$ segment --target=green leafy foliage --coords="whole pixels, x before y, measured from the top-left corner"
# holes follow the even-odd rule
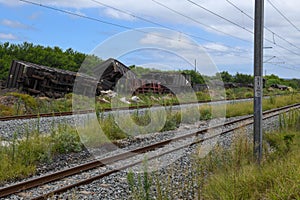
[[[230,147],[224,148],[217,144],[204,158],[202,152],[206,148],[199,145],[197,150],[191,158],[191,163],[187,166],[182,166],[170,165],[163,173],[159,172],[151,175],[148,179],[151,180],[150,191],[144,189],[141,176],[130,172],[127,179],[130,186],[131,198],[137,200],[144,199],[148,193],[154,199],[222,199],[300,199],[300,189],[299,185],[300,175],[300,170],[299,166],[300,162],[300,142],[300,130],[298,125],[299,121],[294,119],[300,118],[299,112],[292,112],[286,115],[288,123],[283,125],[279,131],[271,132],[266,134],[264,146],[265,150],[260,167],[253,159],[253,144],[242,130],[238,132]]]
[[[52,151],[56,153],[62,153],[77,152],[81,151],[82,147],[79,136],[76,131],[76,130],[65,125],[64,126],[60,126],[56,134],[55,132],[52,138],[53,140],[53,144]]]
[[[270,75],[268,75],[264,77],[266,80],[266,86],[267,88],[274,84],[285,85],[291,87],[295,89],[299,89],[300,87],[300,80],[298,79],[288,79],[290,80],[280,78],[279,76],[272,74]]]
[[[54,47],[46,47],[39,45],[34,45],[31,43],[25,42],[21,44],[11,44],[8,42],[0,43],[0,80],[6,80],[8,75],[9,70],[12,60],[20,60],[34,63],[51,67],[67,70],[74,71],[78,71],[84,60],[86,59],[87,55],[73,50],[73,49],[69,48],[64,51],[60,48],[56,46]],[[89,67],[93,66],[101,60],[97,57],[92,55],[93,56],[89,56],[85,63],[87,73],[89,73]]]
[[[1,162],[0,169],[0,181],[4,181],[13,179],[18,178],[22,178],[31,175],[35,173],[36,165],[41,162],[51,162],[54,155],[62,153],[78,152],[82,149],[82,145],[75,129],[68,127],[67,125],[59,127],[58,131],[53,131],[52,135],[43,135],[36,131],[26,133],[26,139],[17,139],[17,132],[14,138],[10,141],[5,141],[9,144],[5,146],[0,145],[0,158]]]
[[[183,70],[182,72],[186,74],[191,76],[191,82],[194,84],[205,84],[205,81],[203,76],[199,73],[194,70]]]
[[[7,93],[6,96],[12,96],[18,98],[17,104],[14,106],[17,106],[16,110],[16,114],[29,114],[36,113],[37,111],[38,106],[37,102],[35,98],[27,94],[24,94],[12,92],[13,93]],[[22,112],[20,108],[23,106],[24,108],[24,112]]]

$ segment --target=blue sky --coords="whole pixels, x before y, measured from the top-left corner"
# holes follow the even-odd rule
[[[181,1],[169,0],[165,1],[157,0],[146,0],[142,1],[126,0],[121,1],[113,0],[62,0],[58,1],[44,0],[33,0],[31,1],[46,6],[80,15],[76,16],[68,14],[55,10],[15,0],[0,0],[0,42],[22,43],[26,41],[45,46],[57,46],[63,49],[71,48],[84,53],[94,53],[103,58],[116,55],[114,51],[121,49],[128,50],[127,54],[118,57],[124,64],[148,65],[146,64],[169,65],[174,69],[191,68],[196,58],[200,73],[211,67],[216,69],[210,71],[228,71],[233,74],[237,72],[251,74],[253,73],[253,34],[249,33],[253,30],[253,21],[249,18],[253,17],[254,1],[225,0],[207,1],[208,0]],[[265,47],[270,45],[271,49],[265,49],[265,60],[269,61],[263,66],[268,74],[273,73],[286,78],[300,78],[300,33],[297,29],[300,25],[300,17],[297,9],[300,5],[299,1],[293,0],[280,1],[276,0],[265,0],[265,7]],[[199,55],[198,47],[186,45],[190,43],[198,44],[206,55]],[[207,12],[209,10],[227,19],[227,21]],[[99,22],[103,21],[128,28],[123,28]],[[161,29],[160,25],[173,29],[168,31]],[[280,8],[281,14],[276,11],[273,6]],[[144,34],[130,28],[139,28]],[[170,55],[175,52],[178,60]],[[156,25],[145,21],[140,18],[156,23]],[[156,48],[156,51],[151,50],[147,47]],[[97,49],[107,47],[99,52]],[[136,50],[139,46],[144,49]],[[150,30],[146,27],[155,27]],[[123,11],[122,13],[113,7]]]

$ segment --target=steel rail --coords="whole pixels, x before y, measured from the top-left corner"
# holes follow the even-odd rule
[[[44,117],[52,117],[69,116],[79,114],[86,114],[95,112],[95,110],[80,110],[78,111],[74,111],[58,112],[46,113],[34,114],[22,115],[6,116],[0,117],[0,121],[18,120],[25,119],[32,119]],[[211,100],[205,101],[186,102],[180,103],[175,103],[163,105],[156,105],[158,104],[152,105],[136,105],[127,107],[111,108],[104,108],[100,111],[103,112],[115,111],[124,110],[130,110],[139,109],[152,108],[168,106],[175,106],[193,104],[199,103],[197,104],[204,103],[214,103],[226,101],[243,100],[250,99],[252,98],[239,98],[237,99],[216,100],[210,101]]]
[[[181,140],[197,136],[205,133],[211,130],[217,129],[226,126],[239,123],[248,120],[252,120],[236,127],[220,133],[216,135],[205,138],[196,142],[197,143],[202,142],[227,133],[240,128],[248,125],[253,124],[253,115],[248,116],[221,124],[206,128],[202,130],[191,133],[173,138],[162,141],[143,147],[137,148],[133,150],[115,155],[113,156],[94,161],[71,168],[70,168],[53,173],[25,181],[12,185],[0,189],[0,197],[4,197],[13,194],[39,186],[47,183],[56,181],[64,178],[69,176],[100,167],[122,160],[130,158],[138,154],[145,153],[156,149],[161,148],[168,144],[172,142]],[[111,174],[116,172],[124,168],[128,168],[139,163],[137,163],[124,167],[106,172],[96,177],[92,177],[91,179],[81,181],[77,184],[69,185],[59,189],[53,193],[60,193],[69,189],[76,186],[84,184]],[[263,118],[266,119],[278,115],[283,112],[286,112],[292,109],[300,108],[300,104],[294,104],[287,106],[270,110],[264,112],[264,115],[270,115]],[[51,195],[50,193],[45,196],[45,197]],[[190,145],[194,143],[188,144]]]

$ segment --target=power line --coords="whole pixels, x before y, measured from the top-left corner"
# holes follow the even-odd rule
[[[264,27],[264,28],[273,34],[273,41],[269,40],[270,39],[265,38],[265,40],[271,43],[288,51],[297,55],[300,55],[300,54],[297,53],[292,51],[291,50],[281,46],[281,45],[276,44],[274,40],[274,35],[281,39],[282,40],[286,42],[290,45],[300,50],[300,48],[294,44],[287,40],[283,37],[273,31],[269,28],[265,26]],[[238,10],[249,18],[254,21],[254,18],[245,12],[233,3],[231,1],[227,0],[226,0],[228,3]]]
[[[228,0],[226,0],[227,2],[238,10],[250,19],[254,21],[254,18],[250,15],[245,12],[237,6],[230,1]]]
[[[276,33],[275,33],[270,29],[268,27],[264,26],[264,28],[273,34],[273,42],[267,39],[264,39],[267,41],[272,43],[281,48],[291,52],[290,50],[275,43],[274,39],[274,35],[275,35],[279,38],[283,40],[293,46],[297,48],[300,48],[291,43],[281,36]],[[233,3],[229,0],[226,0],[228,3],[250,19],[254,21],[254,18],[250,15],[248,14]],[[287,67],[280,65],[276,63],[267,63],[269,64],[276,65],[276,66],[292,70],[296,71],[300,71],[292,67]],[[280,59],[277,55],[276,58],[281,60],[285,62],[285,64],[287,64],[286,61],[284,61],[290,59],[287,59],[287,58],[277,51],[276,52],[282,57],[286,60],[283,60],[284,59]],[[292,53],[299,55],[299,54],[296,53],[292,51]],[[269,4],[271,2],[268,0]],[[297,29],[298,31],[298,28]]]
[[[26,0],[19,0],[19,1],[30,4],[38,6],[52,10],[67,14],[83,18],[94,21],[102,23],[113,26],[126,29],[133,29],[135,28],[131,27],[114,23],[98,19],[99,18],[90,17],[82,14],[76,13],[70,11],[64,10],[57,8],[53,7],[38,3]]]
[[[295,71],[300,72],[300,70],[293,67],[284,66],[276,63],[266,63],[266,65],[270,65],[277,66],[278,67],[287,69]]]
[[[286,57],[280,52],[275,49],[274,50],[275,52],[281,56],[277,57],[278,59],[283,61],[287,64],[291,66],[298,66],[300,65],[294,62],[291,62],[291,59],[289,59]],[[293,64],[288,64],[291,63]],[[283,58],[280,58],[281,57]]]
[[[254,32],[239,24],[220,15],[208,9],[203,6],[202,6],[195,2],[191,0],[187,0],[187,1],[196,6],[216,16],[234,25],[239,27],[244,30],[252,34],[254,34]]]
[[[177,40],[176,40],[173,38],[157,34],[144,31],[140,29],[136,29],[136,28],[118,24],[102,20],[101,20],[97,18],[87,16],[82,14],[76,13],[53,7],[38,3],[26,0],[19,0],[19,1],[37,6],[39,6],[48,9],[74,16],[84,18],[88,20],[90,20],[101,23],[117,27],[138,32],[146,34],[150,34],[161,38],[170,40],[175,41],[180,41],[180,42],[188,44],[192,46],[199,47],[200,45],[195,44],[188,42]],[[200,47],[205,48],[203,49],[218,51],[218,50],[211,48],[203,46]],[[176,31],[178,32],[182,34],[180,31]],[[183,33],[184,34],[186,35],[188,34]]]
[[[276,36],[282,40],[286,42],[290,45],[300,50],[300,48],[294,44],[290,42],[283,37],[277,34],[271,30],[269,28],[265,26],[265,29],[269,31],[273,34],[273,37],[275,35]],[[271,40],[272,43],[276,45],[275,40],[274,42],[274,37],[273,39],[273,43]]]
[[[268,2],[280,15],[289,23],[298,31],[300,32],[300,30],[295,24],[291,22],[292,21],[288,19],[275,5],[269,0],[267,0]]]
[[[290,59],[286,58],[283,54],[275,49],[273,50],[277,53],[276,58],[277,59],[282,61],[283,63],[284,61],[284,65],[288,65],[291,67],[280,65],[282,64],[276,63],[267,63],[265,64],[271,65],[275,65],[281,68],[283,68],[291,70],[297,71],[299,72],[300,70],[296,68],[298,68],[298,65],[296,63],[290,64],[289,63],[291,62]],[[278,55],[280,56],[277,56]]]
[[[111,9],[115,10],[124,14],[126,14],[130,16],[138,19],[152,24],[160,27],[169,29],[175,31],[179,33],[184,33],[184,34],[193,38],[201,39],[201,40],[209,42],[215,44],[219,45],[221,44],[211,40],[209,40],[205,38],[190,34],[179,30],[173,29],[173,28],[151,20],[147,19],[143,17],[138,16],[130,12],[117,8],[107,4],[101,2],[96,0],[90,0],[98,4]],[[235,48],[235,47],[223,44],[220,45],[222,45],[231,48]],[[223,33],[224,32],[217,30],[219,29],[214,29],[216,30]],[[205,25],[204,23],[203,25]],[[213,28],[212,26],[211,28]],[[224,34],[226,34],[225,32]],[[235,37],[234,35],[233,37]]]
[[[225,32],[213,27],[199,21],[180,12],[174,9],[173,9],[166,5],[162,3],[157,1],[158,0],[151,0],[155,3],[175,13],[192,21],[208,28],[218,32],[229,36],[236,39],[249,43],[251,43],[250,41],[237,37],[231,34]]]
[[[42,7],[59,12],[83,18],[101,23],[102,23],[113,26],[126,29],[129,30],[133,30],[137,32],[154,35],[158,37],[170,40],[174,40],[176,39],[168,37],[160,35],[159,35],[141,30],[135,28],[110,22],[98,19],[99,18],[90,17],[85,15],[72,12],[49,6],[34,2],[26,0],[19,0],[21,1],[30,4]],[[218,51],[217,49],[216,49],[203,46],[201,47],[208,50]],[[190,45],[199,47],[199,45],[188,43]],[[192,35],[190,35],[185,33],[182,33],[190,36]],[[139,18],[142,18],[135,15],[133,15]],[[156,23],[156,22],[151,21],[151,23]],[[181,42],[186,43],[188,42],[181,41]],[[178,31],[177,32],[181,33],[183,32]],[[213,43],[218,44],[218,43],[213,42]],[[227,46],[227,47],[231,47],[232,48],[231,46]],[[162,25],[158,23],[157,23],[157,24]],[[91,0],[93,1],[95,0]],[[164,26],[163,24],[162,26]],[[173,30],[175,30],[174,28]],[[288,50],[287,48],[286,50]]]
[[[152,24],[160,27],[169,29],[177,32],[182,33],[182,32],[172,28],[164,25],[147,19],[133,14],[127,11],[123,10],[120,9],[106,4],[99,1],[94,0],[90,0],[105,7],[110,8],[119,12],[126,14],[130,16],[138,19]],[[197,36],[186,33],[183,33],[191,37],[203,40],[204,41],[215,43],[214,41],[206,39],[202,37]]]

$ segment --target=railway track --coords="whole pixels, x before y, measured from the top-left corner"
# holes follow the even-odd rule
[[[80,111],[55,112],[50,113],[30,114],[26,115],[8,116],[0,117],[0,121],[18,120],[27,119],[32,119],[44,117],[52,117],[69,116],[79,114],[86,114],[91,113],[96,111],[94,110],[82,110]],[[175,106],[202,103],[212,103],[232,101],[237,100],[235,101],[248,100],[250,101],[252,99],[246,98],[242,98],[240,99],[228,99],[224,101],[224,100],[204,101],[193,102],[179,103],[174,103],[171,105],[165,105],[168,106]],[[141,106],[137,106],[123,107],[111,109],[112,108],[105,108],[100,111],[102,112],[107,112],[117,110],[131,110],[140,109],[149,108],[149,105],[139,105]],[[155,107],[161,107],[164,105],[153,105],[152,108]]]
[[[168,150],[153,156],[148,157],[147,156],[148,160],[154,159],[181,149],[189,146],[195,144],[201,143],[231,132],[235,130],[248,125],[253,124],[253,116],[248,116],[232,121],[221,124],[218,124],[208,128],[172,138],[173,139],[168,139],[158,142],[142,147],[134,149],[128,152],[120,153],[112,156],[97,160],[71,168],[60,171],[32,179],[12,185],[6,187],[0,188],[0,198],[23,191],[27,190],[49,183],[55,182],[71,176],[85,172],[118,162],[119,161],[124,161],[133,157],[138,154],[142,154],[160,149],[171,143],[172,143],[199,136],[203,135],[209,131],[216,130],[227,126],[232,127],[224,131],[220,132],[220,133],[203,138],[200,138],[188,143]],[[104,172],[97,175],[85,179],[81,179],[75,183],[70,184],[51,191],[46,193],[39,196],[34,197],[33,199],[45,199],[50,196],[61,193],[76,187],[90,183],[95,180],[100,179],[106,176],[142,163],[145,160],[141,159],[118,167]],[[277,109],[270,110],[264,112],[264,119],[270,118],[293,109],[300,109],[300,104],[295,104],[293,105],[287,106]],[[236,125],[233,127],[231,126]]]

